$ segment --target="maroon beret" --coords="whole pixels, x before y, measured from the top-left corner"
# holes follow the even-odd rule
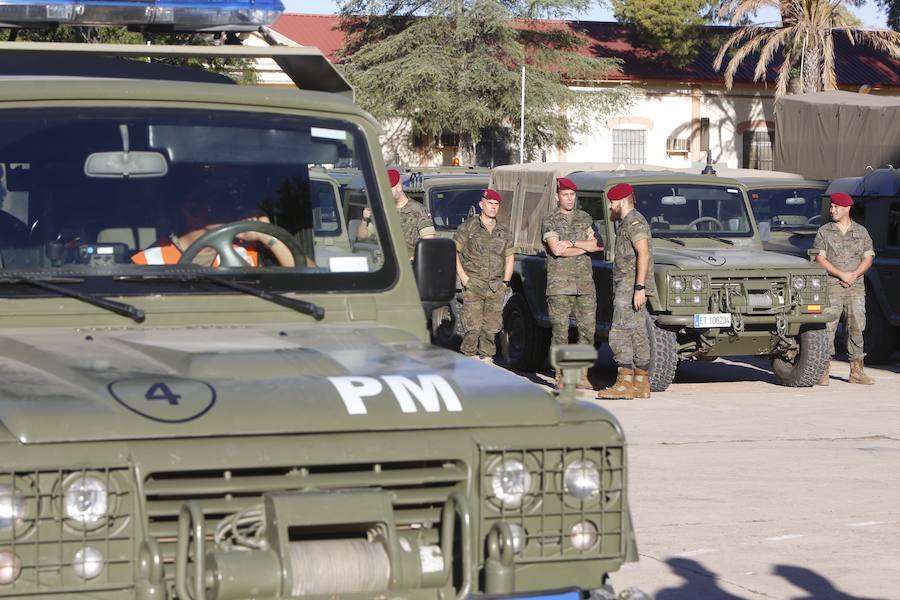
[[[492,200],[498,202],[498,203],[502,201],[501,195],[496,191],[489,188],[484,190],[482,194],[482,199],[487,200]]]
[[[609,201],[618,201],[634,193],[634,190],[632,186],[626,183],[621,183],[611,187],[607,193],[607,197]]]
[[[831,195],[831,203],[838,206],[847,207],[853,206],[854,202],[851,196],[845,193],[841,192],[836,192]]]
[[[568,178],[564,177],[558,177],[557,180],[558,191],[566,189],[568,190],[577,191],[577,185]]]
[[[400,182],[401,178],[400,172],[395,169],[389,169],[387,172],[389,180],[390,187],[394,187]]]

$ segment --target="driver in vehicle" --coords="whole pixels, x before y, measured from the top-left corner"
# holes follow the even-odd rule
[[[258,214],[238,219],[233,218],[234,213],[227,204],[217,203],[204,196],[192,196],[180,207],[187,232],[180,235],[170,234],[168,238],[153,246],[134,254],[131,259],[134,263],[144,265],[174,265],[178,264],[186,250],[204,235],[221,227],[231,221],[255,221],[268,224],[270,220],[267,216]],[[272,235],[258,231],[249,230],[234,235],[233,247],[239,256],[250,266],[256,267],[260,266],[263,252],[268,252],[281,267],[295,267],[295,261],[290,249],[283,241]],[[192,263],[204,266],[219,266],[219,257],[214,247],[210,245],[201,249]],[[306,266],[315,266],[308,257]]]

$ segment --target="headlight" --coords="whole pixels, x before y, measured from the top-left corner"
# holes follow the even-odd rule
[[[685,284],[684,280],[679,278],[674,278],[671,282],[671,286],[673,290],[680,292],[680,291],[684,290]]]
[[[588,499],[598,495],[600,487],[600,473],[596,464],[590,460],[579,460],[574,461],[565,468],[564,475],[564,488],[567,493],[580,500]]]
[[[573,526],[570,532],[570,540],[573,547],[579,550],[586,550],[595,545],[598,539],[598,531],[596,525],[590,521],[585,520],[577,523]]]
[[[0,532],[5,532],[15,528],[23,519],[25,515],[25,499],[22,493],[14,487],[7,485],[0,485]]]
[[[65,484],[63,504],[66,517],[82,525],[88,526],[96,524],[107,516],[109,505],[109,497],[106,484],[96,477],[79,475]]]
[[[525,495],[531,487],[531,475],[521,461],[513,459],[506,459],[495,466],[491,474],[490,483],[493,495],[506,508],[514,508],[521,505]]]
[[[696,277],[691,280],[691,289],[696,292],[698,292],[702,289],[703,283],[702,279],[698,277]]]
[[[805,279],[800,276],[796,276],[792,278],[791,283],[792,287],[796,290],[802,290],[805,286]]]
[[[810,287],[817,290],[821,288],[822,286],[822,281],[820,277],[814,277],[810,278]]]

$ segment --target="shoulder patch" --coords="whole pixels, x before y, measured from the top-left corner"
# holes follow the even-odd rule
[[[635,220],[629,225],[637,225],[641,224],[641,221],[639,220]]]

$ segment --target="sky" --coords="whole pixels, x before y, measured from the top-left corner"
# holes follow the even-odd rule
[[[283,0],[287,12],[315,14],[334,14],[338,12],[338,2],[331,0]],[[866,27],[873,28],[886,28],[886,12],[871,0],[869,0],[860,8],[850,7],[853,12],[862,20]],[[590,11],[572,17],[582,20],[605,21],[615,21],[611,11],[607,6],[595,5]],[[777,11],[764,11],[757,15],[756,22],[771,22],[777,20]]]

